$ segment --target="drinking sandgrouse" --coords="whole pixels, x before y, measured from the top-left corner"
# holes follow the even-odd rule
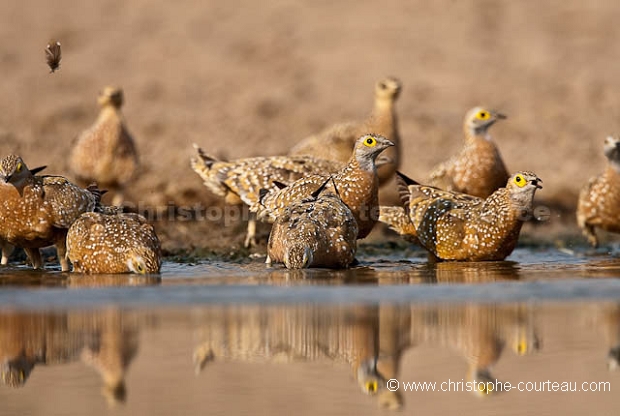
[[[512,176],[508,181],[505,188],[500,188],[486,199],[421,185],[399,173],[397,179],[402,200],[412,225],[408,230],[415,230],[415,235],[422,246],[439,260],[478,261],[503,260],[515,249],[523,222],[529,219],[532,214],[533,199],[536,190],[542,188],[541,181],[535,174],[522,171]]]
[[[581,190],[578,203],[577,214],[577,223],[592,246],[597,247],[599,242],[595,232],[595,228],[600,228],[604,230],[620,234],[620,138],[611,136],[606,138],[604,146],[604,153],[608,161],[607,169],[600,175],[590,179],[589,183]]]
[[[464,120],[465,146],[457,155],[433,169],[430,178],[430,185],[446,190],[464,193],[482,198],[486,198],[496,190],[504,186],[509,177],[508,173],[498,149],[488,131],[489,127],[499,120],[507,118],[503,114],[480,107],[476,107],[467,112]]]
[[[355,258],[358,227],[355,219],[349,208],[344,204],[330,178],[314,193],[310,197],[291,203],[276,220],[271,231],[268,244],[268,262],[284,263],[287,268],[294,269],[313,267],[345,268],[352,264]]]
[[[105,214],[95,212],[88,212],[78,218],[69,229],[67,237],[67,254],[73,265],[74,271],[87,274],[116,273],[132,273],[142,274],[159,273],[161,262],[161,252],[159,240],[153,228],[142,215],[131,213]]]
[[[39,248],[55,244],[63,272],[69,270],[69,264],[66,258],[66,237],[69,227],[82,213],[95,210],[101,193],[82,189],[60,176],[34,176],[20,157],[15,155],[8,155],[0,163],[0,238],[10,244],[24,248],[34,268],[41,268],[43,264]]]

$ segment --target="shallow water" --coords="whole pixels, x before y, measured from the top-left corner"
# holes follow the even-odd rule
[[[549,248],[524,248],[516,251],[506,262],[456,264],[452,263],[428,264],[421,252],[405,254],[366,250],[359,266],[347,271],[313,270],[293,273],[279,267],[267,268],[260,258],[239,263],[197,261],[193,263],[165,262],[161,276],[79,276],[56,271],[34,272],[22,266],[0,268],[0,415],[105,414],[113,413],[154,415],[211,413],[220,414],[378,414],[398,409],[424,414],[470,413],[475,414],[617,414],[620,398],[615,392],[620,386],[620,279],[620,260],[617,251],[572,251]],[[390,379],[398,380],[399,391],[388,390]],[[475,381],[488,390],[478,393],[471,382]],[[413,382],[428,382],[412,393]]]

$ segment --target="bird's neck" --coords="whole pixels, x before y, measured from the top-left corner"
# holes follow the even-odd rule
[[[98,119],[100,121],[111,119],[122,119],[122,115],[120,109],[112,105],[106,105],[101,108]]]
[[[376,169],[375,158],[361,157],[354,155],[350,160],[348,164],[348,168],[352,170],[361,170],[368,173],[376,174]]]
[[[534,192],[530,192],[522,194],[514,195],[510,195],[511,207],[512,214],[517,221],[523,222],[527,221],[532,218]]]
[[[609,161],[607,170],[609,174],[614,175],[620,175],[620,161],[610,160]]]
[[[464,132],[466,139],[466,143],[473,143],[477,141],[493,142],[493,139],[487,129],[480,129],[470,128],[466,126],[464,128]]]

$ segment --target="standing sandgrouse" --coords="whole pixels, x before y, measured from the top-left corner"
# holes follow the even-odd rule
[[[504,260],[515,248],[523,222],[531,218],[534,193],[541,188],[541,181],[535,174],[528,172],[518,172],[509,179],[505,188],[501,188],[485,199],[455,192],[443,191],[433,187],[422,186],[398,172],[397,179],[402,200],[411,221],[412,227],[420,244],[438,259],[443,260],[472,261]]]
[[[365,238],[371,231],[378,219],[378,180],[375,160],[382,151],[394,145],[391,141],[381,136],[371,134],[360,137],[357,141],[352,155],[346,167],[337,173],[332,175],[334,185],[337,189],[343,202],[347,205],[355,217],[358,227],[358,239]],[[312,175],[301,179],[282,189],[264,194],[259,202],[251,206],[251,210],[257,213],[259,218],[268,218],[271,223],[282,215],[287,206],[294,202],[301,200],[309,196],[325,183],[330,174]]]
[[[620,233],[620,138],[611,136],[606,138],[604,146],[604,153],[608,160],[608,165],[604,173],[591,179],[587,185],[583,188],[580,194],[577,211],[577,223],[593,247],[598,247],[598,239],[595,232],[596,227],[612,232]]]
[[[487,130],[498,120],[507,118],[503,114],[480,107],[476,107],[467,112],[464,121],[465,145],[461,152],[445,162],[434,168],[430,176],[430,185],[446,190],[464,193],[482,198],[486,198],[496,190],[504,186],[509,177],[508,173],[498,149]]]
[[[95,123],[78,137],[72,150],[69,161],[71,169],[77,178],[84,185],[96,181],[101,187],[114,192],[113,205],[121,205],[123,201],[122,189],[135,176],[138,166],[138,158],[136,148],[133,140],[125,125],[121,110],[124,100],[122,88],[108,86],[103,89],[98,98],[98,103],[101,108],[99,115]]]
[[[353,263],[356,251],[356,241],[358,233],[357,223],[350,210],[343,202],[338,194],[337,187],[329,188],[331,178],[308,198],[291,203],[276,220],[273,226],[268,243],[268,256],[269,262],[284,263],[287,268],[294,269],[313,267],[345,268]]]
[[[225,198],[226,203],[233,205],[247,204],[252,205],[259,201],[259,193],[261,189],[278,189],[274,182],[288,184],[306,176],[313,174],[337,172],[344,167],[343,163],[315,158],[310,156],[288,156],[258,157],[238,159],[228,162],[218,160],[208,155],[198,146],[194,145],[199,157],[191,159],[191,167],[201,178],[208,189],[215,194]],[[256,228],[254,218],[250,218],[248,225],[248,232],[244,243],[246,247],[256,244],[255,238]]]
[[[131,213],[105,214],[90,212],[80,216],[69,229],[67,237],[67,254],[76,272],[92,274],[110,273],[127,273],[131,272],[139,274],[159,273],[161,262],[161,254],[160,243],[154,229],[143,216]]]
[[[401,82],[395,78],[389,77],[376,83],[374,107],[369,117],[364,122],[351,122],[334,125],[319,133],[303,140],[293,147],[290,152],[291,155],[309,155],[325,159],[336,160],[346,163],[349,158],[357,140],[360,136],[370,133],[383,136],[393,142],[397,146],[387,150],[384,154],[386,162],[377,167],[379,179],[382,184],[391,178],[399,166],[399,150],[398,146],[400,141],[395,105],[402,88]]]
[[[43,264],[39,248],[55,244],[58,253],[58,257],[63,271],[69,271],[69,264],[66,257],[66,237],[69,227],[82,213],[94,210],[100,197],[99,193],[82,189],[60,176],[34,176],[19,156],[9,155],[0,161],[0,239],[16,246],[24,248],[34,268],[41,268]]]

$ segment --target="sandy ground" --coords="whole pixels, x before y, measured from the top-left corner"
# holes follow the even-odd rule
[[[0,85],[0,154],[20,153],[30,166],[49,165],[47,173],[68,174],[67,155],[74,137],[96,119],[96,93],[108,83],[123,86],[126,96],[125,117],[141,153],[142,173],[128,191],[130,201],[161,210],[168,206],[219,205],[188,166],[194,141],[216,155],[231,158],[285,153],[294,142],[336,122],[364,118],[371,110],[373,82],[389,74],[401,78],[404,88],[398,107],[402,137],[403,171],[414,178],[424,179],[432,166],[456,152],[462,144],[461,123],[466,110],[481,103],[506,113],[510,118],[492,129],[510,170],[534,170],[545,182],[538,201],[557,209],[555,232],[561,232],[566,224],[571,225],[578,189],[592,176],[603,169],[602,143],[606,135],[620,132],[620,49],[619,2],[611,0],[479,1],[410,1],[358,2],[235,1],[231,2],[200,1],[168,2],[106,0],[97,2],[11,0],[0,2],[0,61],[3,81]],[[167,247],[207,247],[241,237],[242,226],[223,230],[219,225],[174,222],[159,226]],[[43,48],[51,37],[61,40],[64,55],[60,71],[50,76],[44,62]]]

